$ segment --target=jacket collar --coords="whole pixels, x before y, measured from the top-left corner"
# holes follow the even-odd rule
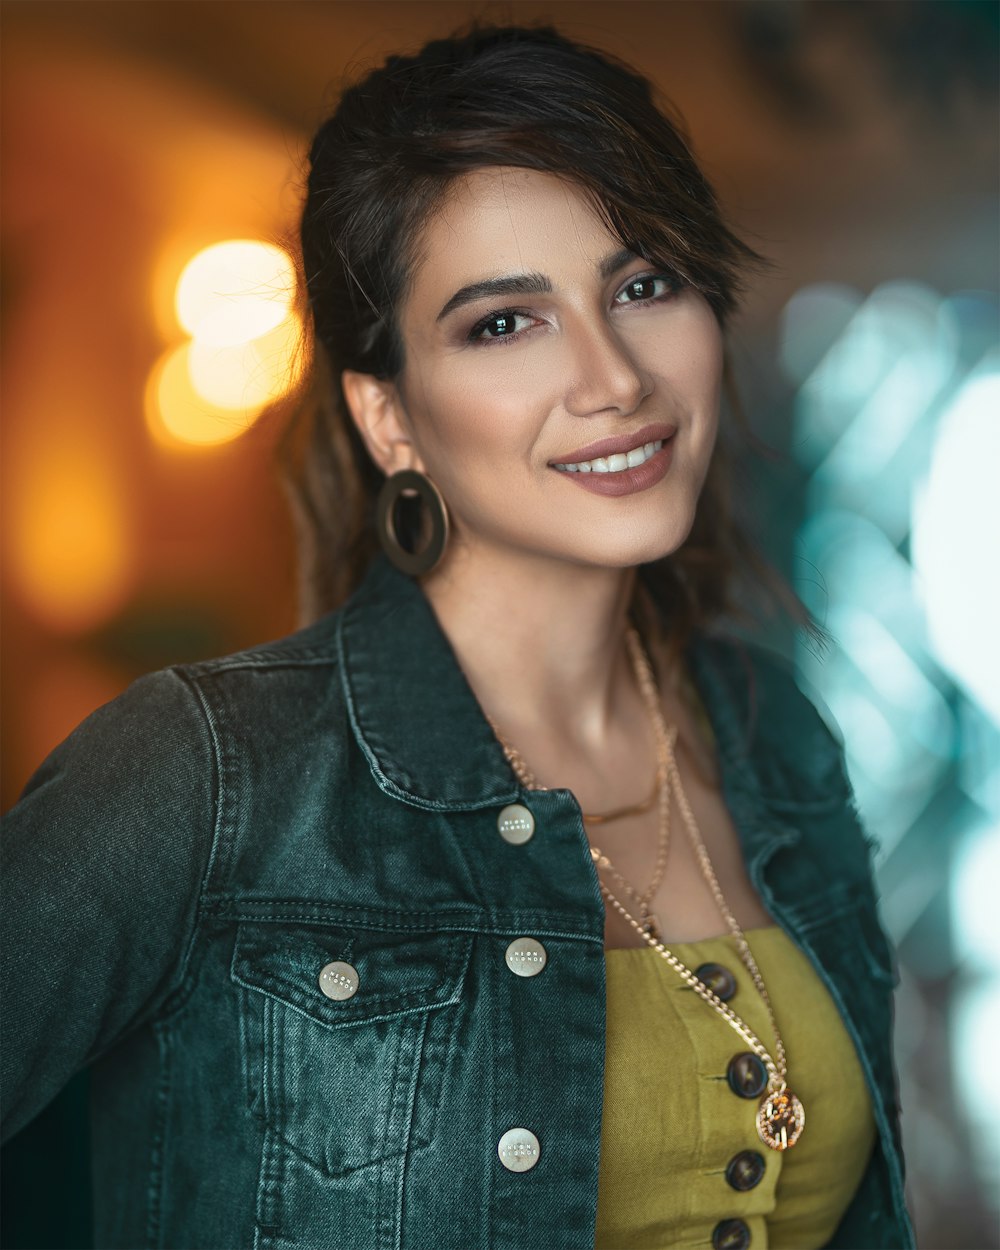
[[[457,656],[417,581],[396,569],[382,552],[377,553],[362,583],[341,612],[339,638],[343,682],[353,731],[380,787],[388,794],[416,806],[434,810],[472,809],[505,805],[517,801],[520,793],[518,782],[458,662]]]
[[[338,644],[345,695],[352,729],[381,790],[415,807],[441,811],[502,806],[524,799],[520,785],[460,666],[456,655],[418,582],[397,570],[381,552],[377,553],[362,583],[339,615]],[[791,833],[763,815],[750,749],[752,738],[752,709],[744,695],[746,670],[736,656],[739,644],[723,637],[695,634],[685,653],[685,662],[714,728],[726,795],[748,846],[791,840]]]

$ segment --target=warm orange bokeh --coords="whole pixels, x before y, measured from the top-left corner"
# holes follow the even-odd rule
[[[237,345],[264,335],[280,324],[287,316],[295,296],[295,274],[292,260],[284,250],[257,239],[228,239],[204,248],[186,263],[176,284],[174,304],[178,324],[193,339],[215,346]]]
[[[213,404],[197,391],[192,381],[189,359],[192,344],[186,342],[164,353],[151,370],[145,396],[145,411],[148,428],[155,442],[162,447],[195,451],[229,442],[245,432],[259,412],[241,413],[231,408]]]
[[[6,649],[5,704],[4,803],[11,802],[31,770],[82,715],[139,673],[206,650],[226,650],[286,631],[295,624],[290,530],[273,466],[273,444],[278,428],[263,406],[294,380],[294,360],[285,358],[301,327],[289,313],[288,260],[277,245],[294,231],[302,137],[206,85],[93,42],[71,38],[59,23],[5,23],[4,101],[6,114],[4,208],[5,279],[3,533]],[[191,344],[174,311],[178,280],[190,260],[220,240],[260,240],[272,262],[270,272],[252,274],[248,283],[273,304],[252,342],[234,350],[259,388],[223,410],[198,400],[199,434],[150,437],[148,394],[159,362]],[[102,680],[78,682],[68,674],[98,672]],[[185,410],[169,407],[176,424]],[[123,647],[120,663],[106,661]]]
[[[66,433],[54,445],[32,436],[7,450],[12,458],[5,536],[7,576],[14,591],[40,626],[55,633],[80,633],[103,623],[125,603],[135,578],[135,556],[131,521],[113,460],[94,440],[78,430]]]

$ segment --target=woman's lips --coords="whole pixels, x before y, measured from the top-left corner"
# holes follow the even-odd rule
[[[671,436],[664,443],[662,447],[640,465],[615,472],[597,473],[568,472],[552,469],[562,478],[594,493],[609,496],[621,496],[635,493],[649,488],[664,477],[671,464],[675,437]]]
[[[676,432],[676,426],[660,422],[648,424],[633,433],[609,437],[596,441],[569,454],[550,461],[551,464],[563,464],[583,462],[615,454],[626,453],[647,443],[671,438]]]

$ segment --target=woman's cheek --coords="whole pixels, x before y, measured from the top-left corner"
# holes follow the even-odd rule
[[[546,353],[517,344],[473,349],[469,353],[474,359],[464,359],[432,386],[425,387],[423,407],[428,431],[439,444],[456,449],[465,443],[522,453],[533,444],[547,413],[551,412],[556,398],[554,380],[559,375],[542,358]]]
[[[459,364],[457,382],[463,394],[500,395],[517,395],[519,404],[540,402],[553,392],[555,381],[565,370],[565,361],[560,358],[557,342],[545,340],[538,332],[529,332],[525,340],[508,344],[498,343],[470,349],[464,353]]]

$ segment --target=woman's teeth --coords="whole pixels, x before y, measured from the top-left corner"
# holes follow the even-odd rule
[[[555,468],[561,471],[574,472],[618,472],[640,465],[663,447],[663,439],[647,443],[627,453],[622,453],[578,463],[564,464],[555,464]]]

